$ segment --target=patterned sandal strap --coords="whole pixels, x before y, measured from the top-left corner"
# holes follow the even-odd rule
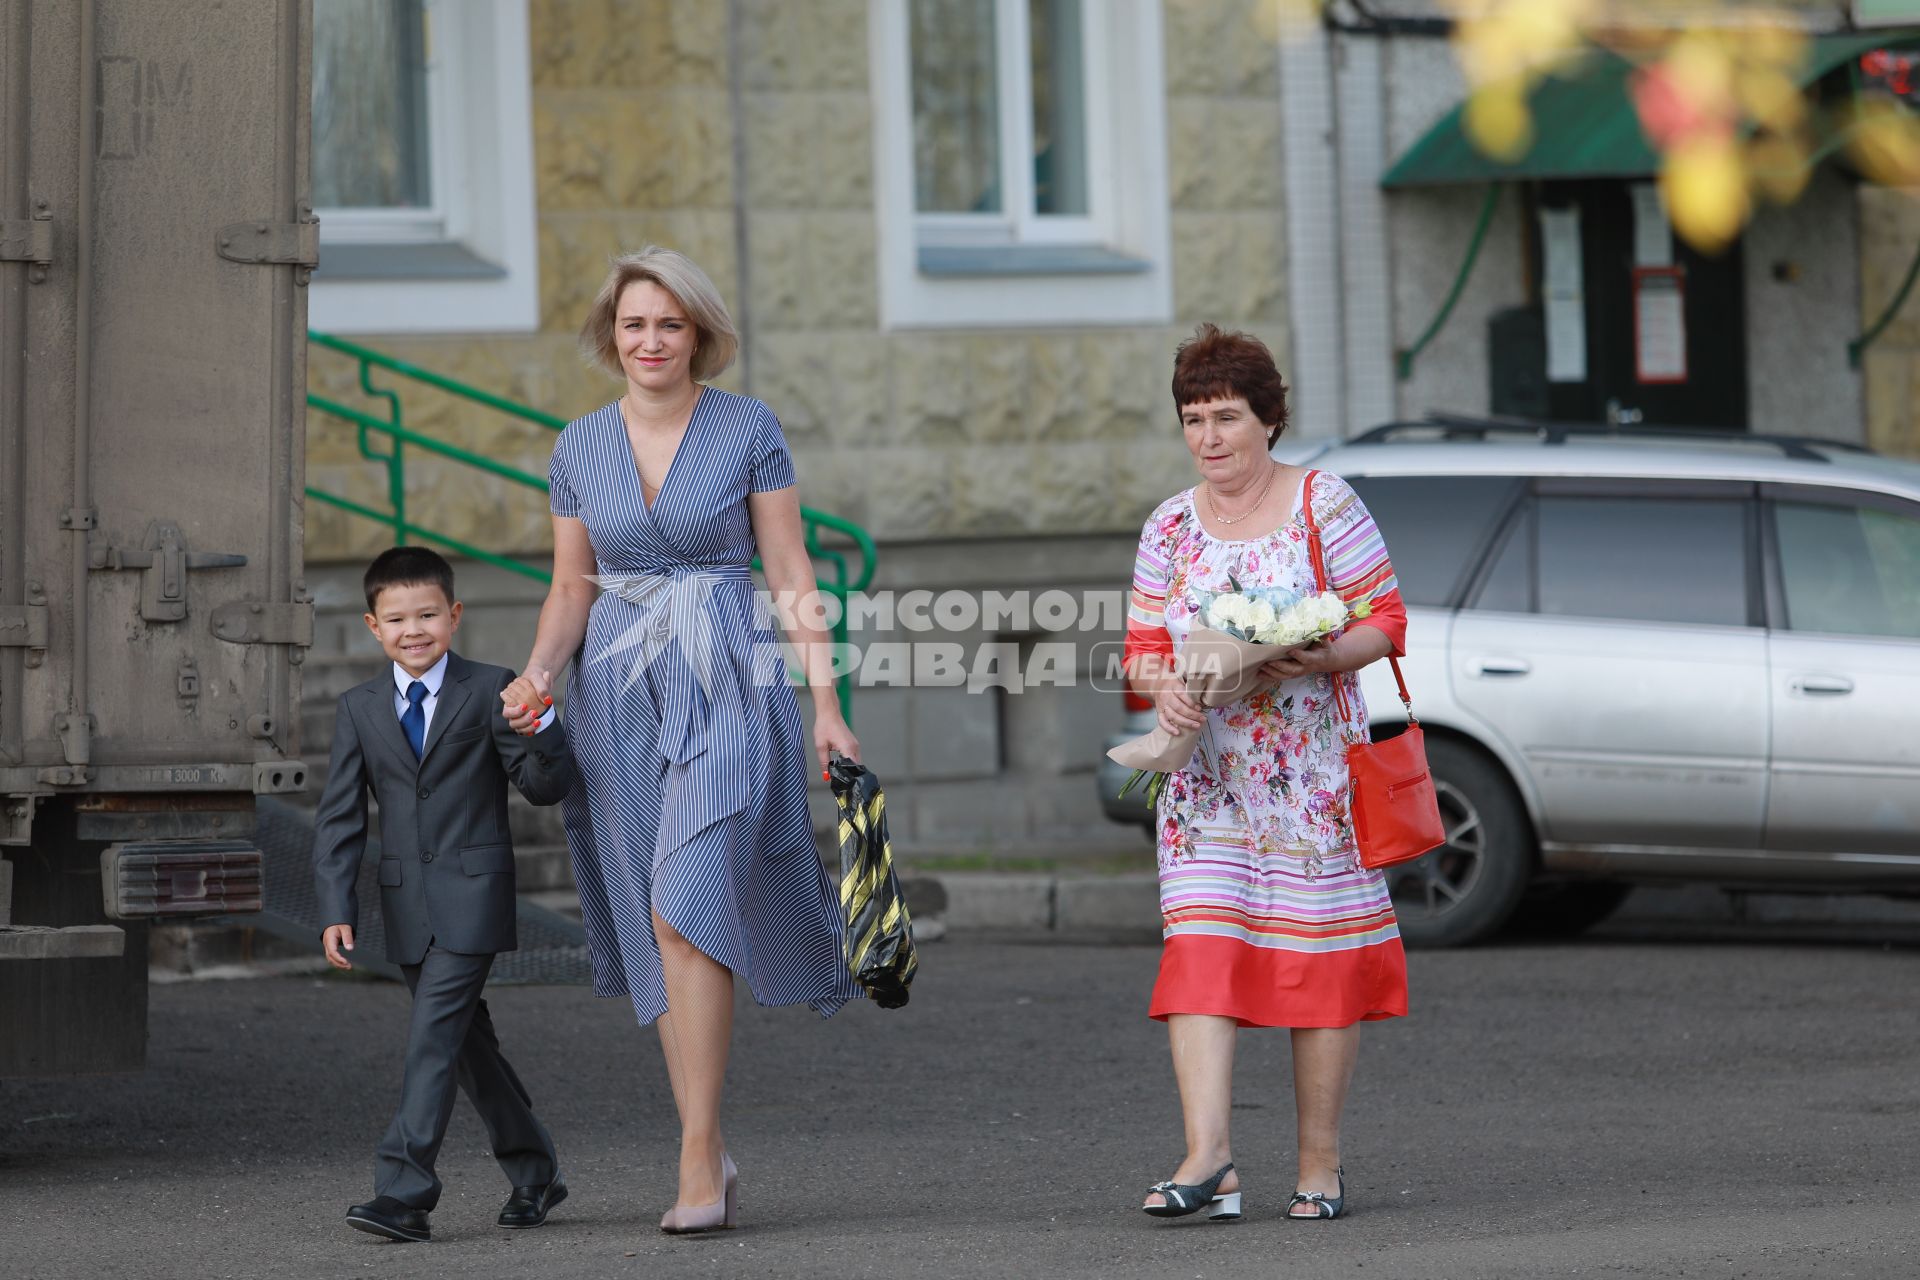
[[[1331,1217],[1331,1206],[1327,1204],[1324,1193],[1315,1192],[1305,1193],[1297,1192],[1291,1197],[1288,1208],[1289,1216],[1304,1217],[1309,1215],[1291,1215],[1292,1206],[1303,1204],[1311,1205],[1315,1211],[1314,1216]]]
[[[1158,1183],[1149,1188],[1149,1194],[1157,1193],[1163,1195],[1169,1207],[1188,1208],[1186,1193],[1188,1189],[1169,1180]]]

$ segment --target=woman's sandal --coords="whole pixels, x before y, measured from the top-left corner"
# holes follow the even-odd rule
[[[1241,1192],[1216,1194],[1220,1183],[1235,1167],[1229,1163],[1216,1172],[1208,1181],[1198,1184],[1180,1184],[1167,1180],[1149,1187],[1147,1195],[1160,1194],[1166,1203],[1157,1206],[1143,1205],[1144,1212],[1155,1217],[1181,1217],[1205,1209],[1211,1221],[1234,1221],[1241,1217]]]
[[[1340,1216],[1344,1206],[1344,1169],[1338,1169],[1337,1176],[1339,1185],[1338,1194],[1331,1197],[1319,1192],[1296,1192],[1290,1199],[1285,1217],[1300,1220],[1330,1220]],[[1292,1211],[1294,1207],[1303,1204],[1311,1207],[1314,1212],[1307,1214],[1297,1214]]]

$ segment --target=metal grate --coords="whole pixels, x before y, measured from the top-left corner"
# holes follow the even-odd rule
[[[257,915],[232,919],[319,951],[322,926],[311,867],[313,824],[309,814],[283,801],[264,796],[258,800],[255,841],[262,854],[264,909]],[[517,912],[518,950],[498,956],[488,981],[497,984],[588,985],[592,979],[583,926],[569,917],[520,899]],[[399,969],[385,960],[385,937],[377,882],[378,840],[370,838],[363,858],[358,885],[361,914],[354,955],[355,966],[399,981]]]

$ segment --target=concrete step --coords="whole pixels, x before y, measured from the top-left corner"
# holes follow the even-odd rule
[[[577,893],[572,888],[560,889],[552,889],[528,892],[523,889],[522,896],[535,904],[578,921],[582,914]]]
[[[959,932],[1004,933],[1151,942],[1162,934],[1157,872],[1097,873],[1063,867],[1029,872],[990,872],[917,869],[907,860],[900,871],[914,920],[934,919]],[[1600,929],[1614,936],[1699,936],[1766,939],[1845,937],[1854,941],[1882,939],[1910,944],[1920,936],[1920,901],[1875,895],[1764,893],[1695,885],[1638,887]]]
[[[522,895],[549,892],[557,892],[577,897],[569,848],[564,844],[523,844],[516,840],[515,851],[516,886]]]
[[[931,874],[910,872],[902,881],[911,915],[937,920],[956,932],[1010,932],[1105,938],[1120,941],[1153,941],[1161,936],[1158,878],[1154,873],[1096,874],[953,872]]]
[[[301,667],[301,697],[303,706],[331,707],[343,693],[378,673],[382,659],[380,655],[325,653],[310,650]]]
[[[148,932],[149,972],[160,980],[294,972],[321,971],[328,967],[316,940],[313,945],[301,946],[260,929],[232,924],[223,919],[173,922],[153,925]]]

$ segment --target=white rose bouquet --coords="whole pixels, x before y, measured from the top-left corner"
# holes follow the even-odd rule
[[[1366,617],[1371,611],[1364,602],[1351,609],[1332,591],[1300,596],[1272,589],[1245,588],[1230,577],[1231,590],[1206,597],[1198,613],[1203,622],[1191,629],[1178,661],[1188,692],[1206,708],[1224,707],[1251,694],[1259,682],[1259,666],[1343,629],[1351,620]],[[1149,801],[1155,803],[1167,773],[1186,767],[1199,745],[1200,732],[1170,734],[1158,726],[1151,732],[1109,750],[1108,757],[1135,770],[1120,794],[1124,795],[1145,778]]]

